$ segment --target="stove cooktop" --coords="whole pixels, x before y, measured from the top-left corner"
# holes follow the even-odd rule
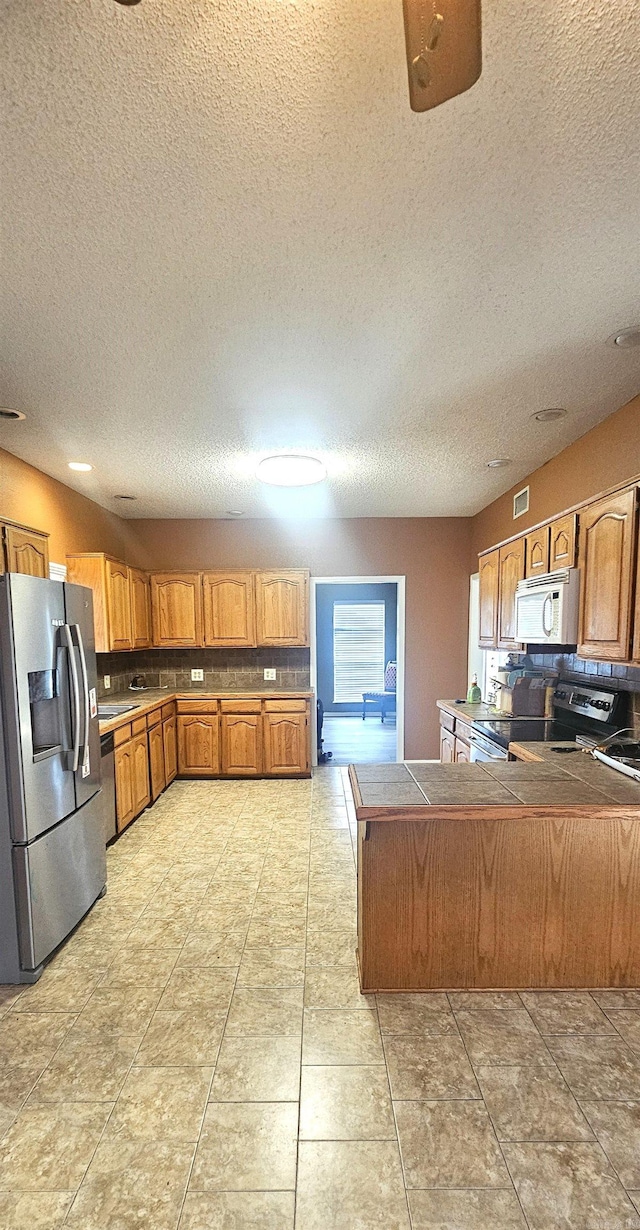
[[[473,722],[473,728],[506,749],[510,742],[553,742],[576,741],[576,728],[556,720],[516,718],[516,719],[495,719]]]

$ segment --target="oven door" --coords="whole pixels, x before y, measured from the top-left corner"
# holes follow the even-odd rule
[[[486,737],[475,734],[469,735],[470,749],[470,757],[471,763],[492,761],[495,760],[508,760],[508,754],[506,750]]]

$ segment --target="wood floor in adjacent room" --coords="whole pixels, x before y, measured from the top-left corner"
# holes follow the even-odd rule
[[[384,725],[380,720],[380,715],[370,712],[364,722],[360,716],[325,715],[323,725],[323,751],[332,753],[331,763],[335,766],[346,766],[352,763],[384,763],[396,761],[396,724],[395,715],[386,715]]]
[[[490,1230],[636,1230],[640,1223],[640,992],[360,996],[355,965],[356,925],[354,846],[343,771],[326,768],[310,782],[177,782],[109,851],[109,889],[34,988],[0,988],[0,1227],[7,1230],[294,1230]]]

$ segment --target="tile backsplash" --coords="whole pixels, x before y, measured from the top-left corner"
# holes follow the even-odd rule
[[[631,727],[640,730],[640,667],[622,664],[581,659],[575,653],[538,653],[532,652],[530,656],[536,667],[552,667],[558,670],[561,677],[565,679],[588,682],[594,686],[601,684],[603,688],[613,688],[629,693],[628,714],[626,719]]]
[[[146,686],[185,690],[192,688],[226,691],[243,691],[255,689],[291,690],[308,689],[310,685],[310,650],[306,648],[277,648],[231,649],[202,649],[144,650],[123,653],[97,654],[99,698],[104,698],[127,689],[134,675],[144,675]],[[195,683],[191,681],[191,669],[203,669],[205,681]],[[263,673],[265,668],[276,668],[276,682],[265,682]],[[103,680],[105,675],[111,675],[111,689],[105,692]]]

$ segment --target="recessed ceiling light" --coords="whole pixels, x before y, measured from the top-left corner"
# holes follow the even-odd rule
[[[238,518],[244,515],[242,511],[236,510],[227,510],[226,513],[227,516],[233,518]]]
[[[263,459],[259,464],[256,471],[256,476],[263,482],[271,485],[293,487],[304,486],[314,484],[324,480],[327,474],[325,465],[318,457],[300,454],[274,454]]]
[[[531,417],[540,422],[549,422],[557,420],[566,416],[567,412],[566,409],[558,407],[553,407],[551,408],[546,408],[534,413]]]
[[[504,467],[511,464],[511,459],[505,458],[498,458],[490,460],[486,463],[489,468],[497,468]]]
[[[68,467],[72,470],[78,472],[90,472],[93,468],[91,464],[82,462],[69,462]]]
[[[134,501],[138,498],[134,495],[126,494],[118,494],[113,496],[113,498],[122,501]]]
[[[7,407],[0,407],[0,418],[17,421],[26,419],[26,415],[18,410]]]
[[[640,326],[633,326],[616,332],[609,340],[612,344],[620,348],[632,348],[640,346]]]

